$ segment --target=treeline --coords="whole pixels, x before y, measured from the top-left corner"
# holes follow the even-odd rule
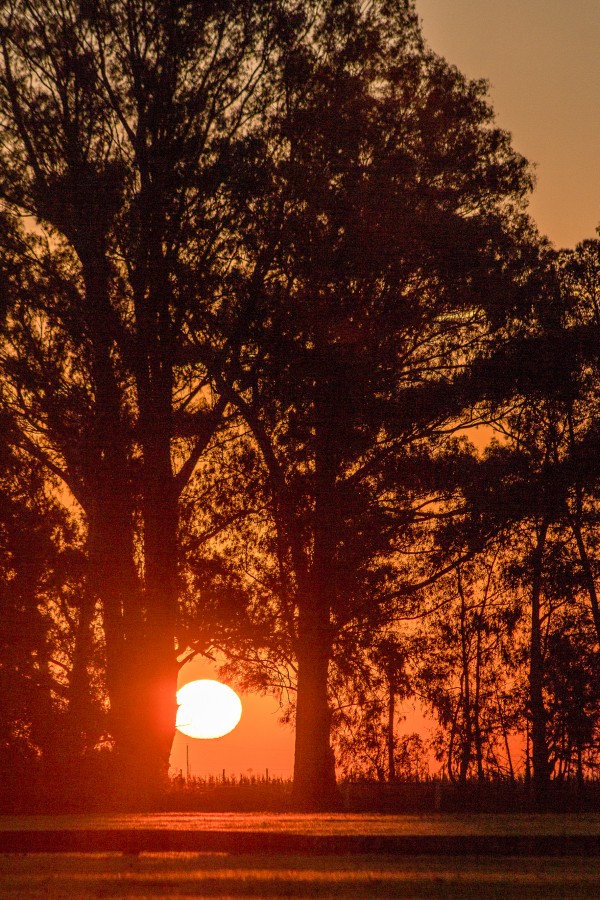
[[[225,653],[229,672],[251,688],[277,691],[296,736],[293,802],[301,809],[334,808],[339,802],[335,774],[417,778],[429,750],[401,729],[402,707],[415,697],[438,721],[435,749],[451,780],[528,777],[541,796],[552,779],[596,778],[599,759],[598,438],[597,430],[600,244],[591,239],[573,251],[555,251],[525,214],[532,171],[494,121],[483,82],[472,82],[425,46],[412,0],[278,0],[199,3],[172,0],[14,0],[0,12],[0,191],[3,201],[0,246],[2,470],[0,504],[0,757],[15,796],[35,775],[47,790],[116,791],[145,803],[167,775],[178,669],[193,654]],[[481,451],[469,441],[476,425]]]

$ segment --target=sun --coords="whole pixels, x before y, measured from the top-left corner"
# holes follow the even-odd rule
[[[241,700],[232,688],[215,680],[202,679],[187,683],[177,691],[178,710],[176,720],[176,728],[186,736],[201,739],[211,739],[220,737],[232,731],[240,720],[242,712]]]

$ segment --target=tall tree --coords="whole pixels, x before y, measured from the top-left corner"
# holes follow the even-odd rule
[[[280,21],[268,3],[259,8],[246,0],[201,5],[170,0],[95,2],[34,0],[2,4],[0,107],[5,136],[2,154],[1,195],[17,215],[36,218],[45,246],[33,261],[31,281],[44,282],[44,308],[37,318],[23,302],[16,358],[21,375],[28,368],[35,384],[24,394],[15,375],[15,401],[35,452],[65,480],[85,510],[96,591],[102,600],[113,730],[128,776],[149,785],[166,772],[175,719],[178,496],[217,425],[222,403],[214,411],[203,370],[190,366],[185,349],[186,312],[206,304],[216,259],[224,253],[230,222],[222,188],[252,119],[263,106],[273,26]],[[135,565],[140,544],[144,548],[141,570]],[[57,392],[43,384],[49,370]],[[22,354],[25,339],[31,353]],[[138,507],[142,526],[136,530]]]
[[[416,549],[427,503],[452,503],[454,490],[434,482],[432,458],[443,451],[445,430],[458,426],[470,362],[487,347],[490,323],[514,293],[519,241],[528,237],[528,226],[518,209],[530,183],[525,162],[511,149],[508,135],[494,127],[483,84],[471,82],[423,46],[412,2],[360,4],[349,2],[322,4],[309,34],[286,45],[277,107],[266,117],[262,144],[256,146],[262,177],[254,185],[242,168],[237,198],[246,218],[229,277],[222,286],[222,345],[207,361],[223,396],[240,410],[253,432],[267,471],[286,614],[291,620],[297,667],[295,802],[313,809],[335,804],[335,778],[329,738],[332,711],[328,690],[330,666],[341,630],[375,615],[377,596],[390,596],[389,582],[401,570],[398,560]]]

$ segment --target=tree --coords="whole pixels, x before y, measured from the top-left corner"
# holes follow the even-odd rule
[[[1,18],[0,112],[5,135],[0,183],[3,199],[17,216],[38,220],[22,256],[30,291],[17,287],[16,314],[7,371],[13,378],[12,404],[28,437],[29,449],[67,484],[85,511],[94,590],[102,602],[112,729],[128,781],[146,789],[166,774],[174,725],[177,664],[174,649],[178,592],[178,498],[218,423],[224,405],[213,405],[205,374],[186,352],[187,314],[209,302],[215,263],[226,250],[231,211],[222,201],[225,181],[246,141],[248,125],[263,106],[273,27],[284,20],[270,14],[273,5],[243,2],[196,5],[168,0],[103,2],[33,0],[3,4]],[[144,565],[136,565],[141,545]]]
[[[590,516],[590,503],[596,486],[595,465],[593,457],[597,456],[598,440],[595,422],[595,412],[598,399],[598,328],[600,324],[600,240],[587,240],[578,245],[574,251],[564,251],[558,255],[556,268],[561,290],[564,332],[575,334],[576,358],[579,362],[578,395],[568,413],[568,429],[571,455],[577,460],[574,470],[572,497],[569,506],[569,521],[577,546],[580,563],[584,576],[597,637],[600,646],[600,604],[596,587],[597,575],[588,544],[593,534],[585,535],[585,520]]]
[[[381,637],[365,633],[364,644],[359,650],[348,641],[348,656],[343,667],[339,665],[338,683],[332,685],[332,691],[338,702],[338,708],[334,710],[333,735],[337,764],[346,778],[375,777],[380,781],[393,782],[406,773],[411,764],[415,764],[417,781],[422,772],[416,756],[411,758],[411,750],[418,750],[419,744],[409,734],[401,742],[396,729],[401,718],[396,701],[406,699],[411,693],[412,686],[407,676],[406,667],[407,652],[393,634]]]
[[[322,808],[336,803],[328,675],[342,633],[362,623],[375,625],[384,600],[402,594],[400,558],[413,553],[435,504],[452,504],[457,492],[434,481],[435,461],[466,404],[469,364],[487,345],[490,323],[519,291],[512,274],[519,265],[519,242],[530,236],[518,206],[530,183],[525,162],[512,151],[507,135],[494,127],[483,84],[470,82],[423,46],[412,3],[400,2],[362,5],[353,2],[324,4],[307,38],[286,46],[277,108],[268,110],[262,143],[257,146],[261,177],[250,196],[246,169],[241,170],[237,199],[246,216],[229,276],[222,288],[223,320],[220,350],[206,358],[218,390],[246,419],[264,460],[275,534],[273,542],[281,573],[279,592],[282,614],[291,624],[297,668],[295,803],[306,808]]]
[[[91,754],[104,729],[100,697],[90,681],[91,657],[81,653],[81,644],[88,639],[89,624],[82,615],[77,600],[83,586],[84,561],[75,525],[54,495],[55,484],[49,482],[39,464],[28,459],[17,447],[18,433],[4,409],[0,414],[2,441],[0,445],[1,476],[0,481],[0,760],[4,781],[3,804],[15,808],[51,795],[68,780],[69,763],[76,768],[85,755]]]
[[[555,623],[566,610],[580,609],[582,591],[591,594],[590,567],[576,564],[581,558],[583,497],[594,495],[597,481],[597,461],[588,454],[588,444],[593,412],[587,391],[579,378],[577,363],[569,359],[569,377],[562,380],[559,386],[552,383],[531,385],[530,391],[513,397],[513,410],[495,423],[504,442],[491,444],[482,463],[483,479],[477,479],[468,491],[471,508],[492,527],[495,520],[499,540],[505,540],[511,547],[511,556],[504,561],[505,578],[515,594],[522,592],[528,612],[525,620],[526,706],[531,738],[534,794],[538,802],[545,802],[549,782],[557,761],[550,739],[550,731],[553,727],[548,683],[552,662],[550,646]],[[588,653],[583,640],[581,652]]]
[[[411,655],[412,680],[421,701],[435,713],[438,723],[438,732],[434,740],[436,752],[450,781],[463,785],[475,777],[480,783],[491,777],[514,777],[516,766],[510,739],[520,727],[523,719],[521,698],[518,690],[520,672],[517,635],[522,615],[522,596],[507,583],[505,567],[510,561],[510,554],[504,549],[506,534],[500,533],[492,537],[470,562],[462,564],[436,587],[428,599],[433,611],[424,617],[414,639]]]

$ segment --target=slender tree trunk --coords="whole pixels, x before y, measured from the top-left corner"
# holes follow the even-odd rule
[[[387,744],[388,766],[388,781],[393,783],[396,779],[395,754],[395,711],[396,687],[392,678],[390,678],[388,684],[389,684],[388,705],[387,728]]]
[[[531,742],[529,720],[526,723],[526,745],[525,768],[524,780],[528,790],[531,784]]]
[[[533,781],[534,793],[537,801],[543,801],[549,780],[549,757],[546,734],[546,712],[543,695],[543,684],[544,668],[541,637],[541,589],[543,558],[549,522],[544,521],[539,529],[536,547],[533,554],[532,567],[531,612],[530,655],[529,677]]]
[[[514,783],[515,777],[507,729],[503,706],[496,685],[496,699],[505,748],[509,769],[510,779]],[[526,762],[526,782],[528,778],[527,774],[529,766],[529,734],[527,731]]]
[[[475,685],[475,693],[473,713],[473,720],[474,740],[478,781],[482,783],[485,779],[483,763],[483,743],[481,725],[481,689],[482,655],[481,639],[482,623],[480,617],[478,624],[476,654]]]
[[[460,692],[452,718],[448,747],[447,771],[449,780],[454,784],[456,783],[456,776],[454,772],[454,750],[458,728],[458,720],[463,702],[463,683],[461,676]]]
[[[463,693],[462,700],[464,724],[459,769],[459,780],[462,784],[466,783],[472,755],[473,736],[472,731],[472,718],[470,684],[470,665],[467,635],[467,610],[460,571],[458,569],[458,587],[461,600],[460,625],[461,647],[461,658],[463,681]]]
[[[475,694],[473,715],[474,723],[474,738],[478,781],[481,783],[485,781],[485,775],[483,761],[483,740],[481,718],[481,712],[482,674],[484,670],[483,651],[483,637],[492,570],[490,570],[486,586],[483,593],[480,609],[476,614],[476,650],[475,673]],[[509,753],[508,757],[512,774],[512,764]],[[501,713],[502,726],[504,731],[503,713]]]
[[[581,741],[578,741],[576,749],[577,757],[576,774],[578,793],[582,794],[585,787],[585,782],[583,770],[583,751]]]
[[[574,517],[571,521],[571,526],[576,542],[587,589],[590,600],[590,603],[598,641],[600,644],[600,605],[596,588],[594,576],[579,522]]]

